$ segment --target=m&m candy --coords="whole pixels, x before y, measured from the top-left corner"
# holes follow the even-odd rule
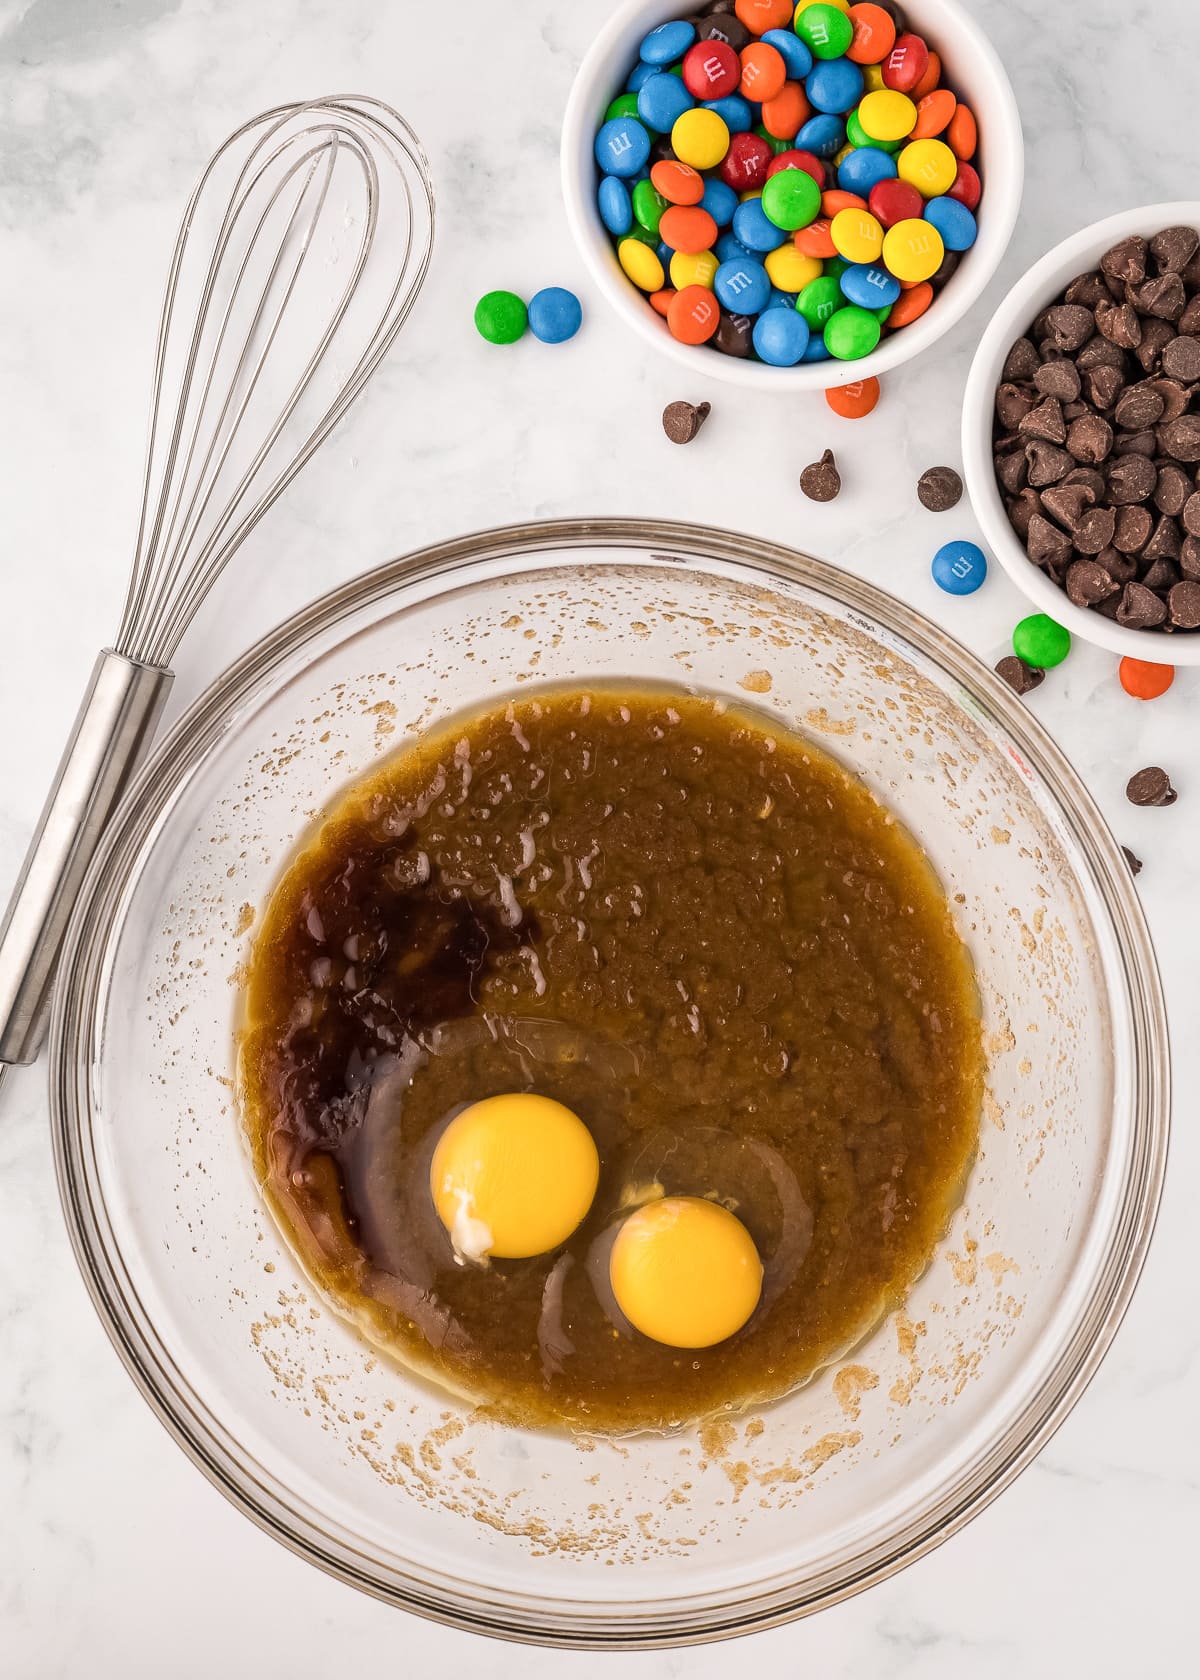
[[[934,555],[931,567],[932,576],[938,587],[951,594],[965,595],[975,592],[985,580],[987,571],[986,557],[978,545],[969,541],[958,540],[944,544]]]
[[[566,288],[551,287],[542,289],[533,296],[528,305],[528,325],[535,338],[544,343],[553,344],[564,342],[575,335],[582,322],[582,309],[578,298]]]
[[[883,334],[902,330],[927,312],[961,254],[976,242],[981,194],[976,117],[945,80],[937,46],[898,20],[898,7],[862,0],[727,0],[698,13],[668,20],[645,34],[622,87],[615,89],[595,136],[597,212],[623,270],[679,340],[785,367],[828,358],[848,362],[870,355]]]
[[[828,389],[825,394],[828,406],[841,417],[851,419],[863,418],[874,410],[878,403],[880,395],[880,385],[877,379],[870,377]]]
[[[1048,669],[1058,665],[1068,656],[1071,644],[1070,632],[1047,615],[1039,613],[1031,615],[1020,621],[1013,631],[1012,644],[1014,653],[1029,666],[1041,669]]]
[[[497,290],[485,294],[476,305],[474,316],[475,327],[486,341],[496,344],[510,344],[519,339],[525,332],[528,320],[526,305],[520,297],[510,291]]]
[[[1170,688],[1174,679],[1175,671],[1173,666],[1135,659],[1127,656],[1121,659],[1119,667],[1119,680],[1123,689],[1133,697],[1144,700],[1158,698]]]

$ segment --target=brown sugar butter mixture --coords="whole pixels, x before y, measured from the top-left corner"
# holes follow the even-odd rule
[[[929,863],[898,820],[820,748],[764,714],[670,691],[549,690],[458,721],[396,754],[339,798],[289,865],[266,910],[243,997],[240,1086],[254,1163],[268,1201],[303,1263],[339,1310],[406,1367],[521,1422],[617,1431],[659,1427],[780,1396],[848,1349],[901,1298],[925,1265],[958,1200],[976,1145],[983,1065],[973,970]],[[532,1259],[460,1264],[430,1201],[429,1164],[438,1135],[467,1102],[525,1089],[562,1101],[590,1127],[601,1157],[600,1183],[590,1213],[563,1248]],[[648,1340],[614,1312],[604,1259],[622,1212],[659,1193],[714,1197],[738,1214],[764,1263],[762,1299],[745,1328],[715,1348],[677,1349]]]

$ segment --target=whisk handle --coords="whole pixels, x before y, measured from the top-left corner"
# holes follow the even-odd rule
[[[53,975],[66,927],[94,851],[121,794],[147,750],[173,680],[171,672],[132,661],[108,649],[101,653],[0,929],[0,1065],[35,1061],[43,1040]]]

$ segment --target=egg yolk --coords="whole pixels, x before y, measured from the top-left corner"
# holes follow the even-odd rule
[[[447,1229],[459,1260],[514,1259],[539,1255],[562,1244],[588,1214],[599,1180],[599,1158],[594,1140],[582,1121],[569,1109],[556,1101],[529,1092],[495,1096],[470,1105],[456,1116],[439,1139],[431,1161],[430,1188],[437,1214]]]
[[[636,1329],[654,1340],[676,1348],[709,1347],[730,1337],[748,1321],[760,1299],[763,1270],[755,1245],[744,1225],[720,1204],[694,1197],[666,1197],[643,1206],[625,1220],[615,1239],[610,1258],[610,1280],[618,1306]]]

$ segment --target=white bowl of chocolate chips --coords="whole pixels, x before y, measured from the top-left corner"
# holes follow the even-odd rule
[[[1179,201],[1128,210],[1082,229],[1045,255],[1009,293],[986,330],[973,361],[964,401],[962,449],[969,494],[986,538],[1002,566],[1036,606],[1078,635],[1123,655],[1177,665],[1200,665],[1200,201]]]

